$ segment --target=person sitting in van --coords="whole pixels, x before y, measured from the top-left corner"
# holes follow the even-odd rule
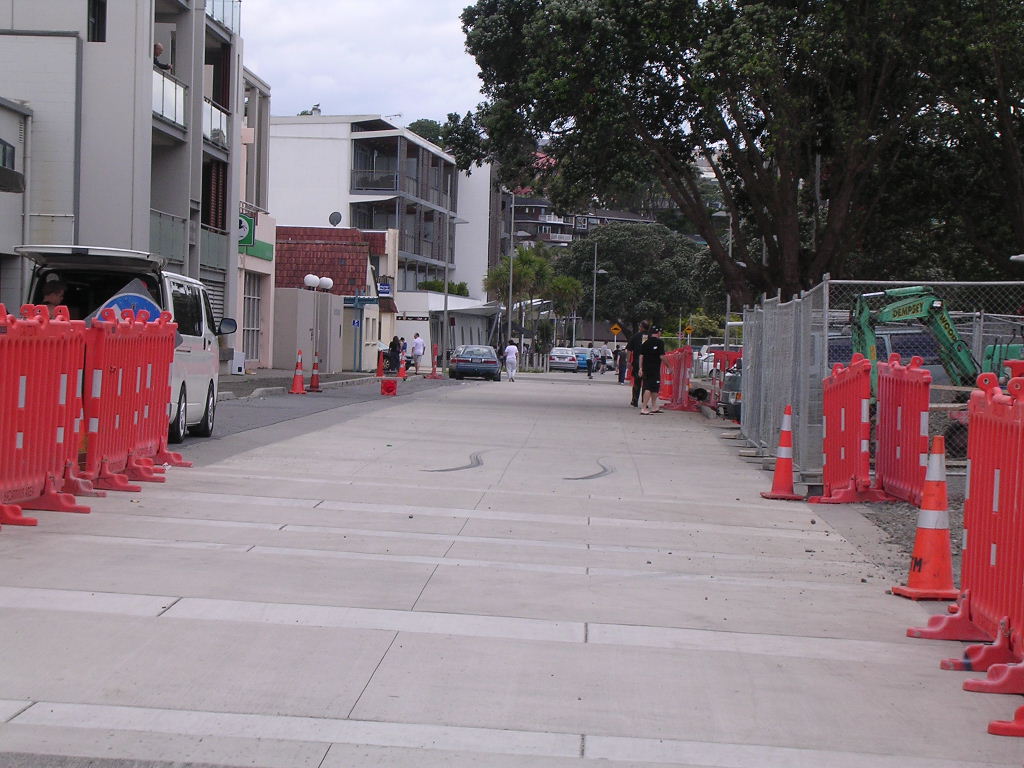
[[[62,281],[58,280],[51,280],[44,285],[41,303],[52,308],[62,305],[64,302],[64,297],[67,285]]]

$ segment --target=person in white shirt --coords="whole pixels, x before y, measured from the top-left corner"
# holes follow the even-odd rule
[[[513,340],[509,340],[508,344],[504,350],[503,356],[509,381],[515,381],[515,375],[517,370],[518,356],[518,349]]]
[[[415,373],[419,375],[419,370],[420,360],[425,350],[425,343],[418,333],[415,333],[412,342],[412,353],[415,369]]]
[[[612,357],[612,353],[606,342],[605,344],[604,342],[598,351],[600,371],[603,374],[609,367],[609,361]]]

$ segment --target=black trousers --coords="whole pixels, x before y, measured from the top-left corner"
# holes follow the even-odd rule
[[[633,373],[631,405],[638,405],[641,389],[641,381],[638,372],[634,371]]]

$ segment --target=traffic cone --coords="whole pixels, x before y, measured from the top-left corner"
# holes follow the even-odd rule
[[[320,387],[319,359],[317,355],[314,355],[310,383],[306,391],[309,392],[318,393],[323,391]]]
[[[768,492],[761,492],[761,496],[768,499],[791,500],[804,500],[803,496],[794,493],[793,474],[792,406],[786,405],[782,422],[774,472],[772,490]]]
[[[673,374],[671,364],[663,358],[662,365],[662,378],[660,384],[658,399],[669,401],[673,400],[674,384]]]
[[[382,378],[384,374],[384,352],[379,350],[378,355],[378,359],[376,373],[376,378]]]
[[[406,361],[404,355],[401,358],[400,366],[398,373],[398,377],[402,379],[407,379],[406,366]]]
[[[297,352],[296,368],[294,372],[292,385],[289,394],[306,394],[304,383],[304,379],[302,361],[302,351],[300,348]]]
[[[892,589],[893,594],[916,600],[923,599],[956,600],[959,594],[953,583],[946,478],[944,437],[940,435],[934,438],[930,453],[918,516],[916,536],[906,586],[897,586]]]

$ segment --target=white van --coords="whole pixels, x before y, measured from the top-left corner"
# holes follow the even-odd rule
[[[62,245],[25,245],[13,249],[35,263],[29,290],[29,303],[41,304],[48,286],[57,280],[64,285],[63,304],[67,306],[72,319],[90,319],[104,308],[147,310],[152,318],[162,311],[168,311],[178,325],[179,339],[176,347],[171,377],[171,401],[169,405],[169,443],[180,443],[186,433],[207,437],[213,434],[218,389],[219,355],[217,336],[235,332],[237,325],[234,319],[224,318],[216,325],[207,289],[198,280],[163,270],[164,258],[143,252],[119,249]]]

